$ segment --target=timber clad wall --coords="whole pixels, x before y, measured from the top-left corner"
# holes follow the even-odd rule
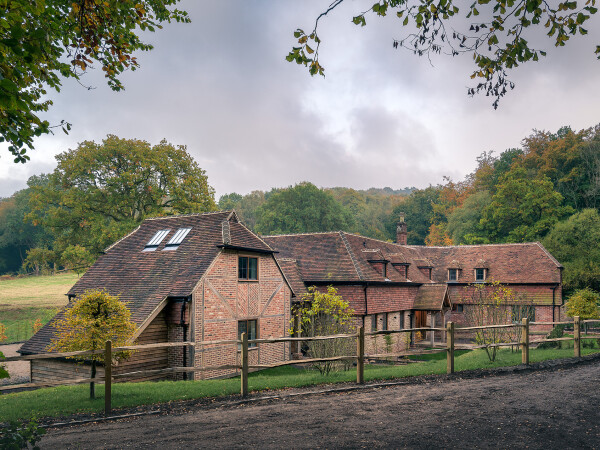
[[[148,370],[163,369],[169,367],[169,356],[167,347],[157,349],[138,350],[127,360],[119,362],[113,369],[113,375],[131,372]],[[165,312],[163,309],[157,316],[144,330],[140,335],[136,341],[137,345],[166,342],[168,341],[168,330]],[[163,379],[168,377],[164,375],[153,375],[155,376],[139,377],[134,376],[119,379],[118,381],[145,381]]]
[[[257,320],[257,338],[282,337],[288,336],[291,311],[290,307],[291,293],[271,255],[244,253],[226,250],[218,256],[194,294],[195,342],[217,340],[234,340],[238,338],[238,320]],[[197,346],[195,354],[195,367],[204,367],[240,364],[238,346],[234,344],[226,345],[209,345]],[[249,350],[249,364],[268,364],[288,360],[290,355],[289,343],[277,343],[273,344],[262,344]],[[240,255],[258,257],[258,281],[238,281],[238,259]],[[237,371],[232,370],[215,370],[196,374],[196,378],[210,378],[234,375]]]
[[[90,376],[91,365],[87,363],[77,363],[72,360],[47,359],[49,360],[31,360],[31,382],[70,380],[77,378],[86,378]],[[162,369],[168,367],[168,349],[152,349],[136,351],[129,359],[118,362],[113,369],[113,375],[144,370]],[[161,342],[167,342],[168,337],[164,311],[157,316],[139,336],[136,342],[138,345]],[[117,382],[132,381],[145,381],[167,378],[163,376],[138,377],[134,376],[116,380]],[[104,369],[101,363],[97,364],[97,377],[104,376]]]
[[[31,383],[71,380],[81,378],[89,378],[91,374],[91,364],[77,363],[71,361],[52,359],[45,360],[31,360]],[[97,367],[97,376],[100,377],[104,376],[104,369],[99,364]]]

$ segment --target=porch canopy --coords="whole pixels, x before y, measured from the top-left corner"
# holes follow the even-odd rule
[[[440,311],[451,307],[448,293],[447,284],[442,283],[440,284],[425,284],[420,286],[412,309],[418,311]]]

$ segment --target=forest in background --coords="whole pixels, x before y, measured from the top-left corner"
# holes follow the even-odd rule
[[[521,147],[508,149],[501,153],[483,152],[477,159],[477,168],[462,181],[445,178],[442,183],[422,189],[408,188],[395,190],[391,188],[360,190],[342,187],[319,188],[308,182],[268,191],[254,191],[246,195],[231,193],[221,196],[217,203],[204,173],[182,147],[175,147],[165,142],[153,146],[141,141],[126,141],[110,135],[102,144],[86,143],[57,156],[58,166],[54,173],[30,177],[28,188],[0,201],[0,273],[17,273],[90,265],[105,247],[133,229],[146,217],[234,208],[248,227],[262,235],[343,230],[393,242],[400,213],[405,213],[409,244],[438,246],[539,241],[565,266],[564,283],[567,292],[586,287],[600,291],[600,126],[578,131],[565,126],[555,132],[535,131],[523,139]]]

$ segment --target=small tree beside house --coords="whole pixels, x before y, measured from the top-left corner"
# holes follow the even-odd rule
[[[468,306],[465,311],[468,323],[472,326],[480,326],[509,324],[520,319],[526,310],[520,303],[515,310],[517,299],[513,290],[496,281],[492,281],[488,283],[478,283],[467,286],[464,301]],[[518,337],[513,329],[503,328],[492,328],[475,330],[474,335],[475,342],[479,345],[483,345],[489,359],[492,363],[496,359],[498,347],[489,347],[489,345],[516,341]],[[519,318],[513,318],[516,312]],[[514,328],[520,330],[519,326]]]
[[[581,320],[600,319],[600,312],[599,308],[600,300],[600,294],[588,288],[578,290],[570,297],[566,304],[566,310],[567,316],[572,317],[579,316]]]
[[[600,319],[600,294],[593,290],[588,288],[575,291],[573,295],[569,299],[566,304],[566,312],[567,316],[572,317],[579,316],[581,320]],[[587,324],[584,324],[585,332],[587,332]]]
[[[136,326],[131,320],[131,314],[127,306],[116,297],[102,290],[88,290],[65,313],[63,318],[57,320],[55,327],[57,331],[56,338],[52,340],[48,350],[53,351],[65,352],[103,349],[107,340],[111,340],[116,347],[128,344],[135,333]],[[97,361],[103,361],[104,355],[86,355],[73,358],[91,361],[91,378],[95,378]],[[132,352],[120,352],[115,354],[116,359],[122,359],[130,356]],[[93,381],[90,385],[90,398],[95,399],[95,389]]]
[[[353,333],[356,329],[353,323],[354,311],[345,300],[341,297],[333,286],[329,286],[326,293],[319,291],[316,286],[308,287],[308,292],[302,296],[302,305],[297,311],[298,319],[290,331],[291,334],[299,333],[303,336],[311,337]],[[340,356],[351,355],[354,341],[347,338],[310,341],[307,352],[308,356],[316,359]],[[323,374],[327,375],[338,367],[335,361],[316,362],[315,367]]]

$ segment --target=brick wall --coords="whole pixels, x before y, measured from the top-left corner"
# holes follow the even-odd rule
[[[194,335],[196,342],[224,340],[234,340],[238,338],[238,322],[242,320],[257,320],[257,338],[287,337],[290,326],[291,301],[291,293],[271,255],[243,253],[243,256],[257,257],[259,266],[257,281],[238,281],[237,262],[241,253],[233,251],[223,251],[217,258],[194,293]],[[209,344],[195,348],[195,367],[205,367],[240,364],[240,352],[237,344]],[[273,344],[260,344],[255,348],[249,348],[249,364],[270,364],[290,359],[289,343],[275,343]],[[239,370],[225,369],[196,373],[196,379],[207,378],[224,377],[238,374]]]
[[[371,314],[376,313],[391,312],[411,309],[416,298],[418,287],[414,286],[367,286],[367,313]]]
[[[562,290],[561,286],[555,289],[553,288],[557,285],[540,285],[510,284],[512,285],[505,285],[515,293],[516,298],[524,303],[539,305],[552,305],[553,299],[553,290],[554,292],[554,304],[558,306],[562,305]],[[449,283],[449,296],[452,303],[472,303],[471,297],[474,287],[462,285],[454,285]]]

